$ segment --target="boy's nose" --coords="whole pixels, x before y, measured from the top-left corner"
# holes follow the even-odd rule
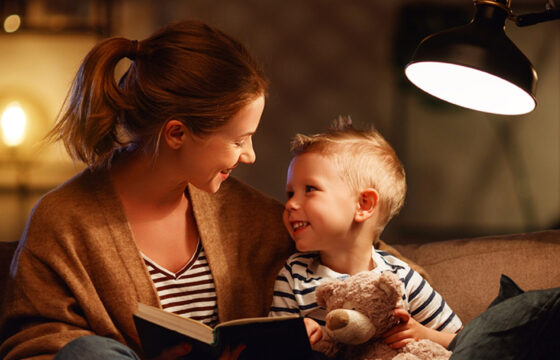
[[[294,197],[289,198],[285,204],[285,210],[289,212],[289,211],[296,210],[299,206],[297,202]]]

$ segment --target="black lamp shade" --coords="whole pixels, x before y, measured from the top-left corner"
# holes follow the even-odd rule
[[[531,63],[507,36],[503,30],[507,14],[504,9],[486,4],[477,4],[474,19],[467,25],[447,30],[427,37],[420,43],[405,70],[406,75],[410,81],[421,89],[443,100],[468,108],[484,112],[509,115],[523,114],[532,111],[536,105],[535,97],[537,74]]]

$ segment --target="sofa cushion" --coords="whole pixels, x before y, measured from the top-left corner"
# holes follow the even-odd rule
[[[546,289],[560,286],[560,268],[557,263],[560,256],[560,230],[545,231],[522,234],[483,237],[416,244],[394,245],[400,252],[423,267],[431,277],[431,284],[444,298],[465,324],[486,309],[498,293],[501,274],[507,274],[522,288],[527,290]]]
[[[531,360],[560,358],[560,342],[556,341],[560,330],[560,287],[549,289],[524,292],[510,279],[503,276],[500,282],[500,291],[498,296],[487,310],[467,324],[451,343],[449,347],[453,352],[451,359],[459,360],[512,359],[524,359]]]

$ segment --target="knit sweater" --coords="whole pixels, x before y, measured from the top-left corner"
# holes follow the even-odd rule
[[[88,169],[46,195],[37,203],[30,217],[13,262],[0,318],[0,359],[51,359],[63,345],[80,336],[95,334],[109,337],[126,344],[143,356],[132,317],[138,302],[160,307],[159,299],[136,244],[121,204],[107,171],[92,171]],[[224,321],[241,317],[266,316],[271,300],[275,276],[287,257],[293,250],[293,245],[281,222],[282,205],[234,179],[229,179],[216,194],[208,194],[191,186],[187,188],[193,208],[194,215],[215,283],[219,320]]]

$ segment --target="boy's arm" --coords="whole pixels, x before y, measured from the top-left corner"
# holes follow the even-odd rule
[[[446,348],[456,335],[455,333],[440,331],[426,327],[411,317],[407,310],[400,308],[394,310],[394,315],[401,319],[401,323],[393,328],[383,335],[383,341],[388,344],[393,348],[401,348],[411,341],[423,339],[428,339],[440,344],[441,345]]]
[[[428,328],[439,330],[450,333],[454,333],[460,330],[462,326],[462,322],[443,298],[436,290],[431,287],[429,283],[417,273],[412,270],[404,277],[406,283],[405,290],[407,297],[408,307],[407,309],[412,317],[418,322]]]

